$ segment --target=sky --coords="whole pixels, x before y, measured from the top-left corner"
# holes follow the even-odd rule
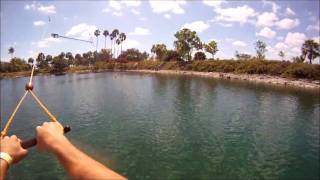
[[[95,50],[96,38],[92,35],[95,29],[111,31],[116,28],[127,34],[127,38],[123,43],[123,49],[134,48],[149,52],[153,44],[164,43],[168,49],[173,49],[174,33],[183,28],[187,28],[196,31],[201,40],[206,43],[214,39],[218,44],[218,51],[215,57],[220,58],[234,58],[235,51],[242,53],[255,54],[254,43],[258,40],[264,41],[267,45],[266,59],[281,59],[278,55],[280,50],[285,51],[285,59],[289,60],[294,56],[300,55],[302,42],[307,39],[313,39],[319,42],[319,1],[315,0],[267,1],[218,1],[214,0],[158,1],[154,0],[132,1],[52,1],[1,1],[1,61],[9,61],[11,56],[7,53],[10,46],[15,48],[14,56],[25,58],[34,57],[39,52],[54,55],[64,52],[81,53]],[[53,33],[88,40],[94,40],[93,44],[63,39],[56,39],[49,36]],[[98,49],[105,48],[105,36],[99,36]],[[106,46],[110,49],[110,40],[109,37],[106,41]]]

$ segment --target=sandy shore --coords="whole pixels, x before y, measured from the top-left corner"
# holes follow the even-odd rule
[[[208,77],[220,79],[227,79],[240,80],[253,82],[258,83],[271,84],[285,86],[297,87],[309,89],[320,90],[320,81],[314,81],[302,79],[290,79],[273,76],[268,75],[240,74],[225,73],[211,72],[197,72],[193,71],[161,70],[157,71],[151,70],[127,70],[130,72],[138,72],[149,73],[166,74],[187,75],[194,75]]]

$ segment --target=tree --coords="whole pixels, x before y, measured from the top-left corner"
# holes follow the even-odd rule
[[[157,58],[157,59],[162,60],[162,59],[167,52],[167,49],[165,44],[154,44],[151,49],[151,52],[156,54]]]
[[[100,36],[100,30],[96,29],[98,30],[95,30],[94,35],[95,35],[97,40],[96,41],[96,51],[97,53],[98,43],[98,36]]]
[[[119,30],[118,29],[114,29],[111,34],[110,37],[113,49],[112,50],[112,54],[114,55],[115,54],[115,50],[114,45],[115,47],[115,42],[119,33]]]
[[[181,30],[177,32],[176,32],[174,36],[178,39],[174,41],[174,45],[176,50],[184,59],[191,60],[191,56],[193,49],[194,49],[198,50],[202,48],[202,44],[199,37],[197,35],[195,31],[191,31],[190,29],[185,28]]]
[[[119,37],[120,37],[121,48],[120,53],[121,55],[122,51],[122,44],[126,39],[126,34],[124,33],[120,33]]]
[[[68,67],[68,63],[66,59],[65,58],[65,53],[61,52],[63,53],[60,53],[57,57],[56,55],[53,59],[53,63],[52,61],[53,67],[52,72],[58,74],[62,74],[66,71]]]
[[[302,55],[301,56],[297,56],[292,58],[292,61],[296,63],[303,63],[305,59]]]
[[[285,55],[283,51],[279,51],[279,54],[278,54],[281,58],[283,62]]]
[[[313,40],[309,40],[311,39],[307,40],[303,43],[301,50],[302,50],[302,55],[304,58],[305,60],[305,57],[308,57],[310,65],[311,63],[312,65],[312,61],[318,57],[319,57],[320,53],[320,47],[319,43],[318,43]]]
[[[14,55],[15,49],[13,47],[9,47],[8,52],[9,55],[10,53],[11,57],[12,59],[13,57],[13,53]]]
[[[77,66],[82,65],[86,65],[83,63],[83,59],[81,55],[82,54],[77,53],[75,56],[75,65]]]
[[[52,64],[53,58],[51,55],[47,55],[45,58],[45,60],[48,64]]]
[[[163,61],[183,61],[183,60],[178,52],[174,50],[168,50],[162,58]]]
[[[109,31],[108,30],[104,30],[103,34],[105,37],[105,50],[106,48],[106,41],[108,34],[109,36]]]
[[[255,44],[255,48],[257,56],[257,59],[260,60],[264,60],[265,58],[265,54],[267,50],[266,47],[266,43],[265,43],[262,41],[258,40]]]
[[[38,68],[43,69],[47,69],[48,67],[48,63],[49,62],[45,61],[45,55],[43,53],[39,53],[36,59],[37,65]]]
[[[123,52],[119,57],[120,60],[135,61],[139,61],[146,60],[148,57],[149,56],[148,53],[144,52],[142,53],[137,49],[132,48],[130,49],[125,50],[127,51],[123,51]]]
[[[112,58],[112,54],[110,50],[108,49],[102,49],[99,54],[99,56],[100,60],[105,61],[111,60]]]
[[[213,55],[212,56],[213,60],[214,58],[214,56],[218,50],[217,45],[217,43],[213,40],[211,41],[207,44],[205,44],[204,48],[205,46],[205,51]]]
[[[28,60],[28,62],[31,66],[34,62],[34,59],[30,57]]]
[[[12,58],[9,65],[9,71],[12,72],[16,72],[20,71],[29,70],[30,66],[22,59],[18,58],[14,57],[16,58]]]
[[[66,55],[67,60],[68,58],[67,62],[69,66],[72,65],[76,64],[74,62],[74,58],[71,52],[67,52]]]
[[[194,60],[206,60],[206,56],[205,53],[204,53],[200,51],[198,52],[196,52],[194,56]]]
[[[121,42],[120,38],[119,36],[116,40],[116,42],[118,49],[117,47],[116,58],[118,55],[119,46]]]
[[[244,53],[239,53],[237,50],[235,53],[235,57],[239,60],[248,60],[252,59],[252,56],[248,54]]]

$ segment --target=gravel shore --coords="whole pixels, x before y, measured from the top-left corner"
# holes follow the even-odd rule
[[[168,74],[188,75],[192,75],[210,77],[220,79],[227,79],[240,80],[253,82],[278,85],[296,87],[305,88],[309,89],[320,90],[320,81],[315,80],[295,79],[290,79],[267,75],[243,74],[222,73],[214,72],[199,72],[191,71],[169,70],[161,70],[157,71],[151,70],[127,70],[130,72],[140,72],[147,73]]]

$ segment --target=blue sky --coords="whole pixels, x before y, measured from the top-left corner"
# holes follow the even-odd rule
[[[127,34],[127,40],[123,43],[124,48],[135,48],[149,52],[153,43],[164,43],[169,48],[173,48],[174,33],[183,27],[187,27],[196,31],[203,42],[207,42],[213,39],[217,41],[219,50],[215,57],[224,58],[233,58],[236,50],[245,53],[254,54],[254,42],[259,39],[267,43],[267,59],[279,59],[278,54],[280,50],[284,51],[287,59],[300,54],[300,47],[305,39],[313,39],[319,42],[319,1],[306,0],[292,1],[204,1],[200,0],[194,1],[148,1],[142,1],[1,1],[1,61],[9,61],[8,47],[12,46],[16,50],[14,56],[26,58],[33,57],[38,51],[55,55],[61,52],[83,53],[89,50],[95,50],[95,45],[69,40],[51,38],[50,34],[54,32],[62,35],[96,41],[92,31],[96,29],[111,31],[116,28]],[[99,49],[104,47],[104,36],[99,36]],[[107,38],[107,47],[110,47],[110,40]]]

